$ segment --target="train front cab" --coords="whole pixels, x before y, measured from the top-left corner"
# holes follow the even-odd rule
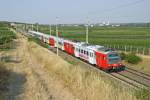
[[[114,57],[110,57],[113,56],[109,54],[105,54],[98,52],[96,52],[96,63],[97,67],[103,70],[108,72],[109,71],[119,71],[124,70],[124,66],[122,65],[120,61],[121,61],[120,57],[118,56]]]
[[[121,71],[125,69],[125,65],[124,67],[122,63],[121,64],[121,59],[119,54],[115,52],[110,52],[112,53],[107,54],[107,58],[108,66],[114,70],[112,71]]]

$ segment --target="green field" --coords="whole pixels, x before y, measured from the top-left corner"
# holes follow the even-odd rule
[[[89,42],[90,44],[94,44],[103,45],[109,47],[114,48],[118,50],[129,51],[142,54],[149,55],[150,55],[150,27],[148,26],[129,26],[111,27],[104,27],[97,26],[93,27],[89,27]],[[86,30],[85,26],[60,26],[60,24],[58,28],[59,30],[59,37],[64,37],[62,38],[70,39],[78,41],[85,41],[85,36],[86,38],[85,31]],[[49,26],[47,25],[39,25],[39,31],[47,34],[51,33],[49,31]],[[52,26],[52,34],[55,35],[55,26]],[[34,24],[34,30],[36,30],[36,26]]]
[[[12,40],[16,38],[16,34],[15,33],[11,31],[9,27],[10,27],[9,24],[9,23],[4,22],[0,22],[0,49],[4,49],[9,48],[8,46],[10,42],[14,41]]]

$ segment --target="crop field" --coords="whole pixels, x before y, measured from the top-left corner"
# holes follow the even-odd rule
[[[98,27],[89,27],[89,43],[94,44],[103,45],[109,47],[114,48],[118,50],[129,51],[137,53],[145,54],[146,55],[150,55],[150,27],[135,27],[131,26],[131,27],[126,26],[118,27],[100,27],[96,26]],[[86,33],[85,35],[86,29],[84,26],[60,26],[58,27],[59,31],[59,36],[68,39],[70,39],[78,41],[85,41]],[[49,28],[48,26],[40,26],[39,29],[39,31],[49,34],[50,33]],[[52,30],[52,34],[55,35],[55,28],[53,25]]]
[[[12,41],[12,40],[16,38],[16,37],[15,33],[10,30],[9,28],[9,24],[8,23],[0,22],[0,49],[4,49],[2,48],[7,46],[6,45]]]

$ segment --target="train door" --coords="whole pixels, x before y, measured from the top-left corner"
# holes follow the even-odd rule
[[[54,47],[57,47],[57,38],[54,38]]]
[[[64,49],[68,54],[68,43],[66,42],[64,42]]]
[[[80,47],[76,46],[75,47],[74,53],[76,57],[79,57],[79,48]]]
[[[49,44],[49,37],[46,37],[46,43]]]
[[[61,48],[64,52],[64,41],[65,40],[61,39],[61,44],[62,42]]]
[[[105,70],[106,68],[107,70],[107,62],[106,55],[104,54],[102,54],[98,52],[96,52],[96,65],[100,68]]]
[[[53,45],[54,47],[55,43],[53,38],[49,38],[49,43],[52,47]]]
[[[95,55],[94,51],[90,50],[88,52],[89,59],[89,63],[94,64],[95,64]]]
[[[69,53],[72,55],[74,55],[74,48],[73,44],[70,44],[69,42]]]
[[[41,36],[41,41],[44,42],[44,38],[45,37]]]

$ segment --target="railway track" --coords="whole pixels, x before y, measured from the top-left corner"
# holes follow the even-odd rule
[[[133,70],[129,68],[126,68],[124,71],[118,72],[107,73],[91,65],[86,62],[82,61],[75,57],[67,54],[67,53],[60,50],[59,51],[59,56],[60,56],[64,59],[71,61],[73,61],[77,63],[77,62],[81,64],[82,64],[82,66],[95,68],[96,70],[100,71],[108,76],[112,78],[114,78],[122,83],[127,85],[131,87],[136,89],[141,88],[146,88],[150,87],[150,75],[145,74],[141,72],[137,72],[136,70]],[[52,52],[56,53],[56,48],[50,48],[49,50],[54,51]]]
[[[135,82],[141,84],[141,86],[146,87],[150,87],[150,76],[140,72],[132,70],[133,69],[126,68],[125,70],[117,73],[118,74],[127,78],[134,81]]]

